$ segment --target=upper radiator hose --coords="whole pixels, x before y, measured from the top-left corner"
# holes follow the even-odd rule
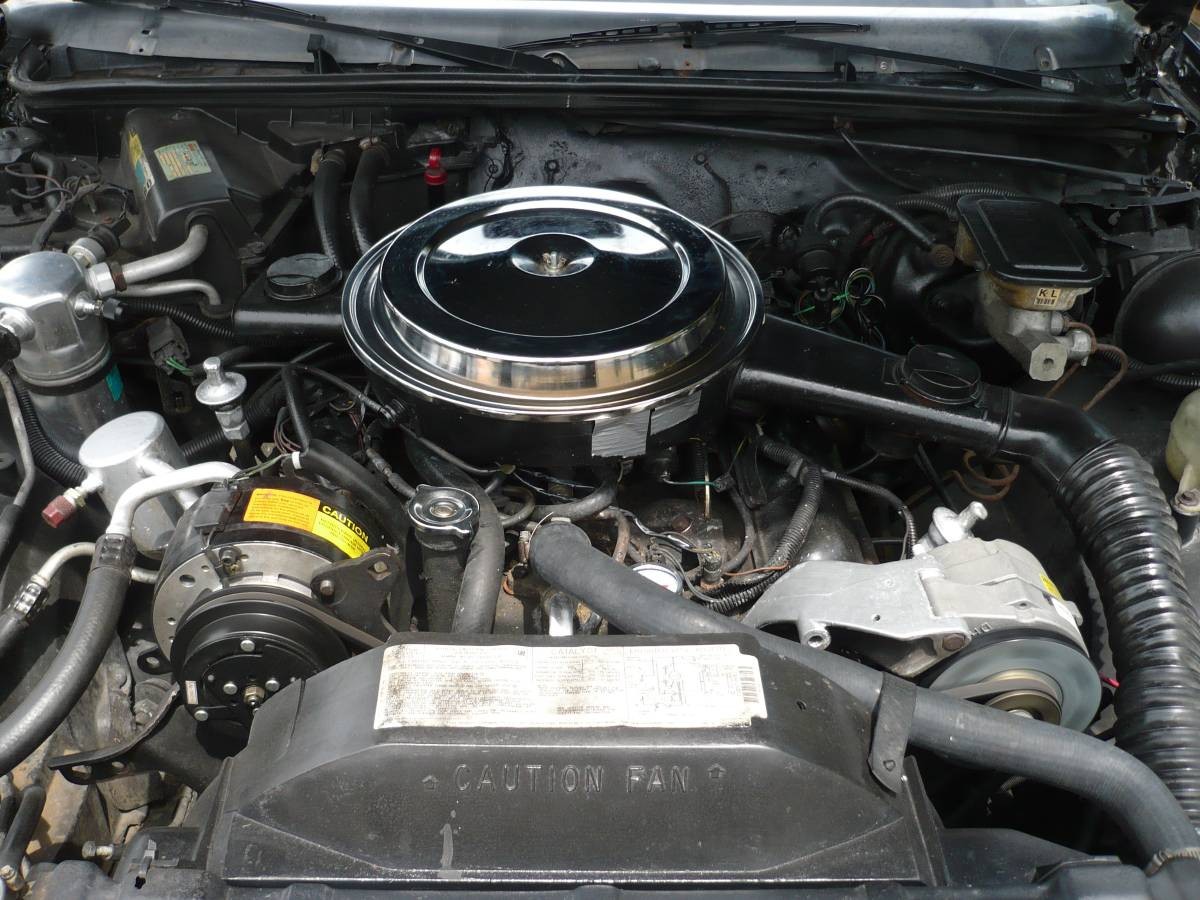
[[[769,318],[733,388],[739,400],[858,419],[890,430],[973,449],[982,454],[1023,462],[1045,482],[1076,531],[1084,558],[1098,586],[1110,632],[1120,686],[1116,692],[1117,742],[1151,767],[1170,788],[1195,825],[1200,826],[1200,619],[1181,571],[1179,537],[1165,499],[1148,464],[1135,450],[1118,443],[1087,414],[1071,406],[982,383],[974,364],[943,351],[918,347],[905,358],[782,320]]]

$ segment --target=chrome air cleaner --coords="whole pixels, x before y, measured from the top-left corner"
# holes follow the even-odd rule
[[[742,255],[723,238],[663,206],[629,194],[584,188],[540,187],[499,191],[464,199],[433,211],[377,243],[351,271],[343,296],[343,319],[349,342],[382,391],[415,404],[425,434],[476,460],[520,459],[529,464],[639,455],[654,444],[686,436],[698,417],[720,412],[727,377],[746,349],[763,318],[760,281]]]

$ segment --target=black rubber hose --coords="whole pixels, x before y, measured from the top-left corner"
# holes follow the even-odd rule
[[[1135,450],[1113,443],[1087,454],[1067,473],[1058,491],[1063,505],[1076,527],[1082,550],[1102,597],[1119,684],[1115,697],[1117,743],[1155,769],[1195,821],[1200,821],[1200,630],[1200,615],[1190,600],[1182,568],[1175,522],[1150,465]]]
[[[607,475],[596,489],[581,499],[551,504],[541,504],[535,507],[529,517],[538,520],[551,516],[565,518],[571,521],[580,521],[591,517],[615,503],[618,489],[619,472],[614,470]]]
[[[67,195],[52,191],[44,196],[44,200],[48,212],[46,217],[41,222],[25,252],[37,252],[45,249],[59,222],[69,210],[69,204],[65,202]],[[34,168],[61,184],[66,174],[66,167],[63,161],[47,153],[37,152],[31,154],[30,160]]]
[[[387,167],[389,158],[386,146],[375,142],[364,149],[356,168],[351,187],[349,208],[351,229],[355,247],[359,256],[365,254],[374,243],[374,229],[372,225],[372,213],[377,200],[375,193],[377,180]]]
[[[71,205],[65,202],[60,202],[52,208],[39,225],[30,243],[29,252],[37,252],[45,250],[53,233],[58,227],[60,220],[66,217]]]
[[[756,340],[753,359],[739,372],[733,392],[746,400],[827,415],[844,416],[915,437],[953,444],[1024,464],[1044,482],[1069,519],[1102,598],[1114,648],[1121,647],[1116,705],[1123,718],[1117,740],[1153,767],[1199,825],[1200,819],[1200,618],[1180,571],[1180,542],[1163,495],[1147,464],[1136,451],[1119,444],[1089,415],[1071,406],[972,381],[978,370],[963,369],[951,356],[919,347],[904,358],[772,318]]]
[[[17,452],[17,464],[21,479],[16,491],[0,512],[0,562],[6,559],[13,536],[22,517],[27,503],[36,481],[36,462],[33,456],[33,449],[15,385],[15,378],[10,367],[0,368],[0,388],[9,417]]]
[[[293,366],[284,366],[280,371],[280,378],[285,403],[291,423],[302,452],[307,451],[312,443],[312,424],[304,401],[301,380]]]
[[[823,469],[822,474],[826,480],[845,485],[853,490],[876,497],[895,509],[904,521],[904,543],[902,547],[901,557],[915,545],[918,539],[915,519],[906,504],[893,492],[875,483],[828,469]]]
[[[827,198],[810,208],[804,219],[802,229],[805,236],[819,233],[821,220],[828,212],[837,207],[850,205],[866,207],[876,213],[886,216],[911,235],[923,249],[930,249],[937,241],[936,235],[893,204],[862,194],[838,194]]]
[[[51,154],[40,151],[34,151],[29,157],[32,168],[36,171],[61,184],[65,177],[67,171],[65,162]],[[55,192],[47,194],[45,198],[46,205],[50,207],[58,205],[61,201],[60,195]]]
[[[13,378],[14,386],[36,465],[41,471],[64,486],[74,486],[80,484],[85,478],[87,473],[85,468],[54,445],[41,427],[36,409],[26,387],[18,379]]]
[[[16,792],[8,794],[0,799],[0,834],[7,832],[15,815],[19,801],[19,796]]]
[[[7,608],[0,612],[0,659],[7,659],[27,627],[28,623],[24,617]]]
[[[537,503],[532,491],[520,485],[502,487],[501,492],[508,496],[521,500],[521,506],[511,514],[501,516],[500,521],[502,527],[507,529],[519,525],[528,520]],[[616,517],[619,529],[625,521],[623,515],[619,514]],[[602,516],[603,512],[596,516]]]
[[[310,442],[308,448],[299,455],[299,470],[319,476],[348,491],[377,517],[387,536],[393,541],[397,541],[408,532],[408,524],[402,509],[393,499],[391,493],[383,483],[349,455],[321,440],[313,438]]]
[[[419,476],[432,484],[457,488],[471,493],[479,507],[478,523],[464,567],[451,629],[455,633],[492,633],[495,622],[496,606],[503,582],[505,550],[504,531],[494,501],[476,481],[442,459],[415,438],[406,439],[406,450]]]
[[[967,766],[988,768],[1025,777],[1071,792],[1101,807],[1128,834],[1142,860],[1154,865],[1171,858],[1195,853],[1200,841],[1177,801],[1149,768],[1121,750],[1084,734],[918,688],[910,739],[911,743]],[[741,633],[753,635],[765,650],[804,666],[835,683],[865,705],[874,708],[883,682],[881,674],[843,657],[756,630],[690,602],[651,583],[594,548],[580,529],[568,524],[548,523],[535,532],[530,543],[530,560],[535,572],[555,587],[580,600],[624,632],[646,634],[706,634]]]
[[[388,484],[394,491],[405,499],[411,499],[415,494],[415,489],[395,471],[387,461],[374,447],[368,446],[365,451],[368,461],[372,467]]]
[[[235,336],[231,322],[212,319],[195,310],[182,306],[177,301],[155,298],[142,298],[118,297],[120,315],[141,318],[161,316],[170,318],[178,324],[187,326],[205,335],[226,340],[233,340]]]
[[[17,874],[16,879],[20,879],[21,862],[32,840],[46,802],[46,791],[42,785],[34,783],[26,786],[20,793],[20,799],[15,814],[0,843],[0,872],[10,870]]]
[[[349,269],[349,261],[341,247],[339,236],[340,213],[339,209],[341,184],[347,168],[345,155],[339,150],[334,149],[323,154],[317,168],[313,184],[313,213],[322,250],[343,272]]]
[[[9,772],[57,729],[77,703],[93,678],[112,641],[130,579],[136,551],[131,538],[115,534],[104,534],[98,541],[77,613],[60,650],[34,689],[0,724],[0,773]]]

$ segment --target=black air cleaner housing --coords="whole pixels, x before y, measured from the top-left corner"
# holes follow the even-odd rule
[[[352,269],[342,298],[347,339],[384,394],[397,395],[416,405],[424,433],[470,459],[547,464],[641,455],[650,446],[697,432],[697,418],[715,419],[723,404],[727,379],[762,322],[760,283],[744,256],[719,236],[661,205],[628,194],[594,189],[541,187],[499,191],[451,203],[428,214],[379,242]]]

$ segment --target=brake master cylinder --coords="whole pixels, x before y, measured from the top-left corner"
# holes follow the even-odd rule
[[[1068,362],[1085,360],[1093,353],[1092,338],[1086,331],[1069,329],[1066,313],[1103,278],[1103,270],[1090,246],[1059,205],[1031,198],[1001,198],[965,196],[958,203],[960,224],[955,252],[963,262],[981,271],[979,299],[984,325],[991,337],[1019,362],[1033,380],[1054,381],[1061,377]]]

